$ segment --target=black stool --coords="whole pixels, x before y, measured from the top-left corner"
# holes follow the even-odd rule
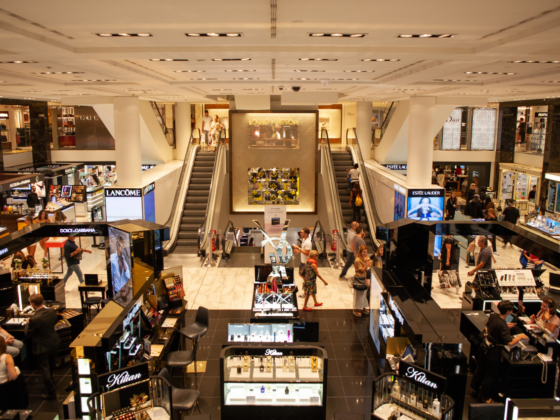
[[[102,297],[89,297],[83,301],[82,312],[85,309],[88,318],[91,320],[91,316],[90,309],[94,306],[98,307],[97,308],[97,313],[99,313],[102,307],[103,301]]]
[[[200,414],[202,414],[198,403],[200,392],[195,390],[175,387],[171,385],[171,377],[167,369],[165,368],[160,371],[158,375],[171,389],[172,399],[171,397],[172,411],[179,411],[180,415],[180,420],[182,419],[182,413],[192,409],[191,415],[194,411],[195,404]]]

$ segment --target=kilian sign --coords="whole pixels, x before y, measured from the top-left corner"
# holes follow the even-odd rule
[[[445,377],[438,375],[414,365],[413,365],[401,360],[399,363],[399,376],[403,377],[412,382],[413,382],[422,387],[430,389],[441,395],[445,391],[446,381]]]
[[[265,351],[265,355],[268,356],[268,355],[273,356],[282,356],[283,354],[283,353],[278,351],[275,349],[268,349]]]
[[[105,392],[141,381],[149,378],[149,363],[146,362],[98,376],[98,384],[100,388],[104,388]]]

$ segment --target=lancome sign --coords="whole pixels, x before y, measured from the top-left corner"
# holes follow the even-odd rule
[[[401,360],[399,363],[399,376],[400,376],[420,386],[434,391],[439,394],[441,394],[445,391],[446,381],[445,377],[438,375],[417,366]]]
[[[121,189],[105,189],[105,196],[108,197],[141,197],[141,189],[131,189],[123,188]]]

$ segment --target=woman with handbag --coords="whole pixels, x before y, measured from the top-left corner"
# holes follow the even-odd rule
[[[304,282],[303,283],[303,288],[305,296],[304,300],[303,311],[312,311],[312,309],[307,306],[310,295],[313,299],[315,308],[324,304],[318,302],[316,298],[317,290],[317,286],[316,281],[317,277],[321,279],[325,285],[329,285],[321,276],[318,271],[317,264],[318,251],[312,250],[309,254],[307,261],[302,269]]]
[[[367,277],[367,271],[373,266],[373,262],[368,256],[367,245],[361,245],[358,251],[354,265],[355,273],[353,284],[354,292],[354,301],[353,314],[357,317],[362,317],[362,314],[369,314],[367,298],[367,291],[370,286],[370,281]]]

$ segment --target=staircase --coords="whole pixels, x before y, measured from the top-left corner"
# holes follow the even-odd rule
[[[348,191],[348,183],[346,179],[348,169],[352,168],[354,164],[351,153],[345,150],[333,151],[332,152],[333,165],[337,182],[339,196],[341,201],[341,207],[344,220],[348,228],[350,229],[353,216],[352,206],[349,204],[350,200],[350,191]],[[372,242],[369,234],[367,222],[363,211],[362,209],[361,218],[361,223],[360,225],[366,233],[366,237],[364,239],[368,248],[369,252],[373,252]]]
[[[205,219],[212,176],[215,162],[216,154],[212,152],[200,152],[199,150],[195,158],[192,175],[190,181],[189,187],[183,209],[183,213],[176,247],[173,253],[186,254],[198,254],[198,229]]]

